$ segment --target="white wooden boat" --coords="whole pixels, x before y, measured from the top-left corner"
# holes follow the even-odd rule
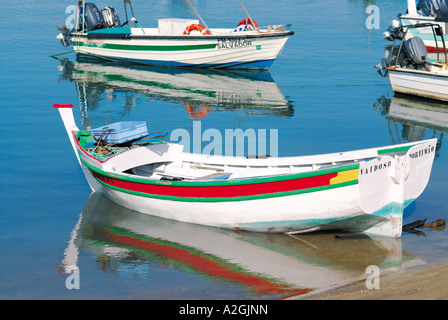
[[[94,4],[83,1],[79,1],[78,10],[81,14],[73,29],[69,31],[66,26],[57,26],[61,31],[60,37],[62,44],[66,46],[72,43],[76,56],[86,56],[151,65],[174,67],[240,68],[249,69],[268,69],[279,54],[289,37],[294,32],[285,30],[284,26],[269,26],[265,28],[258,27],[257,22],[249,17],[229,28],[209,28],[198,14],[202,24],[197,19],[185,19],[171,18],[158,20],[158,26],[153,28],[143,28],[133,16],[129,18],[126,9],[126,22],[121,24],[117,12],[111,7],[107,7],[100,11]],[[133,11],[130,0],[124,0],[125,8],[130,7],[133,15]]]
[[[112,155],[104,156],[96,154],[86,146],[92,141],[92,132],[79,130],[75,123],[71,104],[54,104],[59,111],[81,167],[93,191],[101,193],[118,204],[139,212],[185,222],[231,229],[263,232],[294,233],[333,229],[357,231],[396,237],[401,236],[403,209],[423,192],[429,179],[435,152],[437,139],[355,151],[311,156],[271,158],[231,157],[184,153],[180,144],[166,143],[151,143],[128,149],[119,148]]]
[[[437,100],[448,101],[448,57],[442,31],[438,25],[429,23],[410,25],[400,27],[401,37],[395,40],[389,59],[383,59],[381,63],[377,65],[382,76],[389,76],[392,88],[396,92],[424,97]],[[427,50],[420,37],[407,38],[407,34],[413,29],[431,29],[433,33],[433,37],[441,40],[443,50],[436,50],[436,58],[432,63],[428,56]],[[441,60],[439,51],[443,52],[444,58],[445,59]],[[396,48],[397,41],[401,41],[400,45]],[[436,41],[436,49],[439,45]]]
[[[401,26],[412,25],[424,23],[430,23],[439,25],[444,32],[444,39],[447,40],[448,38],[447,32],[448,28],[448,0],[420,0],[417,5],[416,0],[407,0],[407,9],[405,14],[398,14],[398,20],[394,20],[391,25],[384,34],[387,40],[394,41]],[[411,29],[409,32],[408,37],[420,37],[424,42],[429,53],[438,50],[442,51],[443,47],[440,42],[437,44],[430,28],[423,28],[419,29]]]

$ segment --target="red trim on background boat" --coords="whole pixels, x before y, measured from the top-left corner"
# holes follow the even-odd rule
[[[56,108],[73,108],[73,105],[71,104],[53,104],[53,107]]]
[[[430,53],[435,53],[437,52],[437,48],[435,47],[430,46],[426,46],[427,52]],[[439,53],[444,53],[444,49],[439,47],[438,50]],[[448,47],[447,50],[448,52]]]

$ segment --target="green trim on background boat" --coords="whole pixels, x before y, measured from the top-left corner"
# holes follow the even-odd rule
[[[217,90],[207,90],[193,89],[187,86],[183,87],[174,85],[170,83],[166,83],[154,81],[149,79],[136,79],[128,77],[124,75],[118,74],[108,74],[105,72],[97,72],[87,71],[76,69],[72,73],[82,75],[86,74],[88,76],[90,75],[103,77],[106,81],[120,81],[128,83],[163,89],[175,90],[176,91],[195,94],[199,94],[211,98],[216,98],[217,94]]]
[[[238,185],[253,184],[273,182],[291,180],[311,177],[347,171],[355,169],[359,169],[359,163],[351,164],[335,168],[324,169],[310,172],[297,173],[271,176],[267,177],[260,177],[246,178],[227,180],[201,181],[177,181],[155,180],[151,180],[143,178],[134,177],[117,173],[110,173],[86,162],[80,154],[80,158],[83,164],[89,169],[101,175],[112,178],[136,183],[149,184],[167,186],[204,187],[202,186],[221,186]]]
[[[132,34],[122,33],[106,33],[98,31],[97,33],[88,32],[88,33],[77,32],[72,34],[72,39],[78,39],[85,38],[89,39],[114,40],[118,39],[141,40],[207,40],[207,41],[211,40],[226,39],[230,38],[235,39],[260,39],[267,38],[288,37],[294,35],[294,31],[270,32],[264,32],[248,34],[243,34],[236,32],[221,34],[205,35],[178,35],[140,34]]]
[[[127,27],[116,27],[112,28],[105,28],[89,31],[88,30],[87,34],[131,34],[131,28]]]
[[[137,51],[186,51],[193,50],[212,49],[216,48],[217,44],[216,43],[212,44],[184,45],[163,46],[149,45],[132,45],[122,44],[100,43],[102,44],[94,43],[88,43],[80,41],[73,41],[73,46],[90,47],[96,47],[106,49],[124,50]]]

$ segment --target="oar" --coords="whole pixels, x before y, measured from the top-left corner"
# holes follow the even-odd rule
[[[247,16],[251,22],[252,26],[256,27],[254,26],[256,25],[251,17],[245,7],[241,1],[242,0],[238,0],[241,6],[245,12]],[[255,28],[258,30],[259,30],[259,28]]]
[[[186,1],[190,6],[192,9],[196,14],[206,28],[207,29],[211,32],[209,33],[212,34],[212,32],[205,22],[193,6],[190,2],[191,1],[187,0]]]

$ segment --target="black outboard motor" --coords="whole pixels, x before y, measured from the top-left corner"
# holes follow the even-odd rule
[[[107,6],[102,10],[101,9],[101,14],[103,23],[103,27],[106,28],[120,27],[120,20],[117,12],[113,7]]]
[[[90,31],[101,28],[103,24],[102,16],[100,11],[95,4],[91,3],[85,3],[85,12],[84,31]],[[82,7],[80,7],[79,13],[79,17],[80,25],[78,30],[82,30],[82,26],[83,16]]]
[[[448,18],[448,0],[420,0],[418,6],[420,13],[426,16],[434,16],[440,18]]]
[[[416,68],[417,67],[424,65],[426,63],[427,55],[427,50],[425,45],[422,39],[418,37],[414,37],[407,40],[403,43],[403,49],[406,56]]]
[[[418,37],[414,37],[407,40],[403,40],[402,47],[401,51],[398,57],[391,57],[390,65],[393,66],[396,64],[403,68],[419,69],[425,66],[427,57],[427,50],[425,45],[422,39]],[[387,76],[388,72],[387,68],[389,64],[388,60],[382,58],[381,62],[374,66],[374,67],[378,69],[378,73],[383,77]]]
[[[85,32],[103,28],[104,27],[108,28],[113,27],[120,26],[120,23],[118,15],[114,8],[110,7],[106,7],[101,12],[94,3],[85,3],[84,7],[85,11],[85,15],[83,12],[83,8],[80,4],[77,9],[78,14],[75,20],[75,25],[73,29],[69,30],[67,26],[56,25],[60,32],[60,33],[57,37],[60,41],[63,46],[67,47],[72,43],[71,36],[72,31],[80,31],[84,30]],[[105,19],[103,23],[103,11]],[[82,26],[84,20],[84,28]]]
[[[377,71],[382,77],[386,77],[388,74],[388,68],[387,70],[388,64],[388,60],[384,58],[378,64],[374,66],[374,67],[378,69]]]

